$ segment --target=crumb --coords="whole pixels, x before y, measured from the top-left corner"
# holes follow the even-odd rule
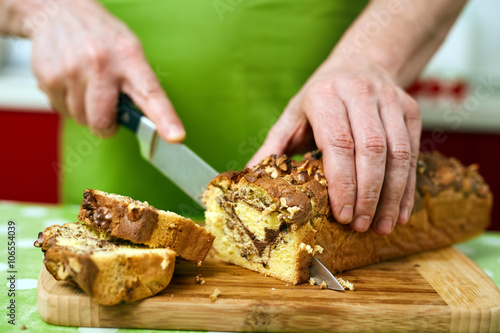
[[[217,300],[221,293],[220,293],[219,289],[215,289],[212,295],[209,296],[209,299],[213,302],[215,302]]]
[[[322,247],[319,245],[315,245],[314,248],[314,253],[320,253],[320,254],[324,251],[323,247]]]
[[[21,330],[25,330],[28,328],[24,325],[22,325]]]
[[[199,261],[197,264],[197,266],[201,266],[202,265],[202,261]]]
[[[313,249],[309,244],[301,243],[300,242],[299,249],[302,250],[306,250],[309,254],[313,254]]]
[[[198,275],[194,277],[195,284],[204,284],[207,282],[204,279],[201,274]]]
[[[316,283],[315,279],[311,277],[309,280],[309,284],[311,285],[315,285]]]
[[[172,293],[170,297],[174,297],[174,295]]]
[[[320,288],[323,289],[327,289],[327,283],[326,285],[325,281],[322,281],[320,285]]]
[[[286,286],[288,287],[289,285],[287,282]]]
[[[344,280],[341,278],[337,277],[337,280],[342,287],[346,290],[351,290],[351,291],[355,290],[355,288],[353,284],[346,280]]]
[[[277,290],[275,288],[271,288],[271,290]]]

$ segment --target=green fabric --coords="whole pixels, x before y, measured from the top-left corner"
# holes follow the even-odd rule
[[[22,325],[27,327],[26,332],[79,332],[77,327],[60,327],[47,324],[39,317],[36,302],[36,284],[38,276],[43,264],[43,256],[41,250],[33,247],[33,243],[37,238],[38,232],[44,230],[47,226],[75,221],[80,207],[76,205],[60,205],[56,206],[13,204],[0,201],[0,242],[1,246],[0,253],[0,281],[4,281],[0,285],[0,306],[3,310],[0,322],[0,332],[19,332]],[[496,285],[500,287],[500,232],[486,232],[482,236],[455,246],[469,257],[490,276]],[[17,271],[16,278],[18,282],[16,293],[16,327],[6,323],[9,318],[5,316],[6,308],[10,300],[7,293],[7,272],[8,268],[7,249],[7,231],[8,221],[14,221],[16,225],[16,254],[15,267]],[[117,329],[102,330],[107,333],[122,332],[138,332],[151,333],[153,330]],[[154,330],[157,332],[166,332],[161,330]]]
[[[187,130],[186,144],[220,172],[242,168],[262,143],[268,131],[290,99],[301,87],[309,76],[326,57],[345,30],[366,5],[366,1],[282,0],[103,0],[104,5],[115,15],[128,24],[141,40],[148,59],[173,103]],[[63,202],[78,203],[85,188],[96,188],[106,191],[128,195],[139,200],[146,200],[159,208],[171,210],[186,215],[197,215],[201,213],[187,196],[141,159],[135,138],[124,129],[116,137],[108,140],[92,140],[87,130],[68,120],[64,125],[62,152],[63,176]]]

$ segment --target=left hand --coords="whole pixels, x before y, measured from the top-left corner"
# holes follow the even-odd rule
[[[418,104],[396,84],[387,71],[378,65],[344,67],[323,66],[312,76],[296,96],[292,98],[279,119],[270,131],[263,145],[247,165],[252,166],[271,154],[292,154],[314,148],[314,141],[322,153],[332,211],[336,220],[345,224],[350,223],[353,230],[363,232],[372,225],[374,231],[383,235],[390,233],[396,224],[405,224],[409,219],[413,206],[416,178],[416,164],[418,156],[421,126]]]

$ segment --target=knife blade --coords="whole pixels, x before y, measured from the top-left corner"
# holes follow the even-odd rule
[[[165,141],[158,135],[156,125],[150,120],[137,110],[130,97],[124,94],[120,94],[118,104],[118,123],[126,127],[136,134],[140,147],[141,155],[180,188],[203,208],[205,207],[201,200],[201,195],[208,184],[212,179],[218,175],[216,171],[185,145],[180,143],[172,144]]]
[[[325,282],[328,289],[339,291],[344,291],[344,289],[337,280],[334,276],[316,257],[313,257],[311,263],[309,270],[310,277],[314,279],[316,285],[321,285],[322,281]]]

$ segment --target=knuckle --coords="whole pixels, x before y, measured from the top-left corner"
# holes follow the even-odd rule
[[[383,88],[381,95],[384,102],[384,104],[389,105],[399,104],[400,100],[398,92],[392,87],[385,87],[387,88]]]
[[[369,79],[362,77],[354,77],[356,78],[351,78],[350,83],[351,88],[355,90],[357,95],[364,96],[369,96],[371,95],[373,91],[373,87],[372,83]]]
[[[56,89],[60,87],[62,83],[62,76],[56,73],[44,73],[39,80],[41,86],[50,91]]]
[[[125,38],[120,38],[116,45],[117,47],[117,51],[121,54],[126,58],[131,58],[139,56],[141,52],[142,48],[140,43],[138,39],[132,36],[129,36]]]
[[[339,130],[339,132],[332,135],[328,143],[330,148],[335,150],[338,151],[342,151],[347,154],[352,154],[354,153],[355,145],[354,141],[350,133],[344,132],[340,132]]]
[[[409,144],[398,144],[391,147],[388,152],[388,157],[394,160],[404,162],[409,164],[412,160],[412,156],[411,149]]]
[[[378,202],[380,194],[378,190],[369,189],[371,190],[366,190],[361,192],[359,195],[358,202],[358,206],[359,206],[374,210],[377,202]]]
[[[325,97],[333,95],[335,92],[335,88],[333,82],[330,80],[318,80],[310,85],[309,90],[311,94],[320,96]]]
[[[417,101],[413,98],[411,96],[407,95],[407,100],[406,98],[405,106],[407,117],[408,117],[414,120],[419,120],[419,122],[421,117],[420,112],[420,108]]]
[[[364,140],[364,141],[362,146],[365,153],[372,155],[385,155],[387,152],[387,146],[385,138],[379,135],[373,135],[368,137]]]

